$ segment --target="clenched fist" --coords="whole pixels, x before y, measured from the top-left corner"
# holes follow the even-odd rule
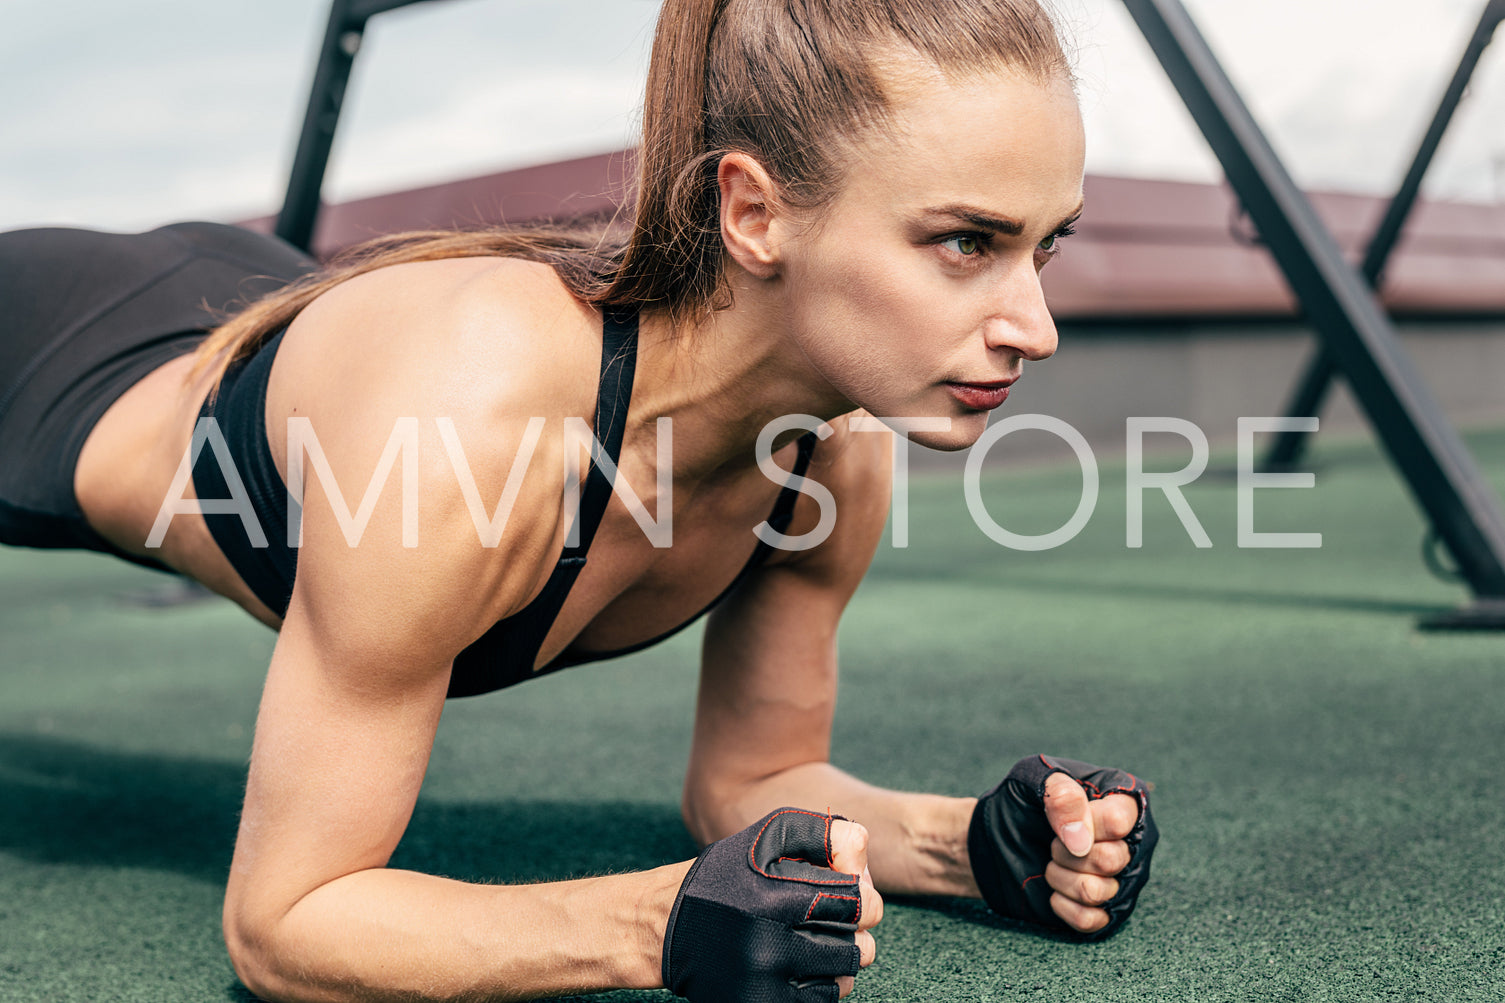
[[[882,902],[867,873],[867,833],[863,827],[833,815],[783,807],[736,834],[709,845],[694,862],[681,887],[666,929],[663,958],[664,985],[695,1003],[832,1003],[852,990],[855,975],[875,958],[875,943],[869,931],[881,918]]]
[[[969,829],[968,846],[974,875],[986,901],[1000,915],[1056,927],[1063,926],[1098,939],[1112,934],[1126,921],[1149,874],[1150,859],[1159,835],[1151,815],[1146,785],[1129,773],[1041,755],[1020,760],[1001,784],[980,798]]]

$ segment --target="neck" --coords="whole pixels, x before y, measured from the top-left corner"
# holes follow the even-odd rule
[[[759,280],[733,269],[733,306],[687,324],[675,325],[664,311],[646,311],[640,319],[639,354],[631,412],[633,424],[650,427],[658,417],[672,417],[675,478],[703,479],[718,473],[734,473],[754,466],[757,437],[769,422],[789,414],[808,414],[825,421],[852,410],[855,406],[834,389],[811,364],[793,337],[779,279]],[[802,434],[798,430],[779,436],[774,445],[778,448]]]

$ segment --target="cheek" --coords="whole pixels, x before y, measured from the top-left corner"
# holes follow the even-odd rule
[[[851,250],[826,248],[808,257],[790,277],[799,292],[794,298],[794,314],[807,356],[822,369],[835,387],[847,393],[861,392],[864,404],[875,394],[897,391],[896,382],[930,381],[943,340],[935,337],[944,322],[936,292],[920,279],[912,251],[905,250],[862,251],[856,243]]]

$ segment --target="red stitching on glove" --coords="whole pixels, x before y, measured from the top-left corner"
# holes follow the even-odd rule
[[[757,848],[766,830],[774,820],[785,814],[801,814],[824,819],[826,827],[826,840],[827,866],[834,867],[834,860],[830,845],[830,829],[832,816],[798,809],[786,809],[770,816],[758,833],[749,849],[749,865],[758,873],[773,880],[784,880],[813,885],[824,884],[834,885],[843,884],[850,884],[851,880],[844,878],[825,880],[806,878],[794,878],[771,874],[758,866],[756,855]],[[782,857],[781,859],[803,859]]]
[[[855,901],[857,905],[853,917],[850,921],[855,924],[860,921],[861,909],[861,900],[860,896],[837,895],[820,891],[816,896],[807,911],[805,921],[808,922],[813,914],[817,905],[822,898],[838,899],[842,900]]]

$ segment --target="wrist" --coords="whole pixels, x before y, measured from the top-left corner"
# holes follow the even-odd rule
[[[636,900],[632,923],[633,933],[630,942],[633,946],[623,981],[629,988],[650,989],[663,987],[662,962],[665,935],[669,917],[681,886],[694,861],[685,861],[642,872],[643,884]]]
[[[968,848],[968,834],[977,799],[922,795],[911,798],[902,820],[903,840],[909,851],[905,856],[908,866],[900,873],[880,883],[880,891],[885,893],[950,896],[980,898],[981,894],[973,875]],[[874,864],[875,878],[879,875],[880,867]],[[879,851],[875,845],[871,854],[878,857]]]
[[[959,897],[982,898],[973,870],[969,849],[969,833],[978,802],[976,797],[945,798],[944,821],[946,836],[945,848],[947,867],[947,877],[952,886],[950,893]]]

